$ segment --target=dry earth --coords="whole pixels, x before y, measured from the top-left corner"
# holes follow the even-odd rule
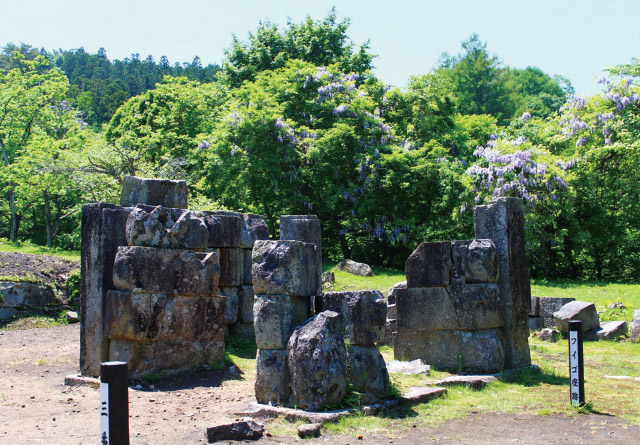
[[[62,284],[69,275],[70,271],[80,267],[79,261],[73,261],[54,256],[46,255],[42,255],[26,254],[14,252],[0,252],[0,276],[10,276],[29,277],[33,281],[40,281],[46,283],[51,283]]]
[[[98,390],[86,387],[67,387],[63,385],[65,375],[76,373],[79,347],[79,324],[66,326],[15,331],[0,331],[0,443],[22,444],[45,443],[83,444],[97,442],[99,433]],[[131,384],[129,392],[131,444],[180,444],[205,442],[205,428],[236,419],[234,413],[253,400],[253,372],[232,367],[223,371],[205,370],[190,372],[176,378],[156,382],[155,386],[144,384],[141,388]],[[477,414],[462,420],[447,423],[433,429],[421,428],[393,428],[385,435],[372,435],[364,431],[362,441],[350,435],[331,436],[327,434],[308,443],[421,443],[433,441],[440,443],[553,443],[640,443],[640,429],[617,417],[598,415],[580,415],[569,417],[562,415],[536,416],[531,415]],[[295,437],[279,437],[273,435],[262,438],[261,443],[292,443],[300,441]],[[267,422],[267,433],[271,425]]]

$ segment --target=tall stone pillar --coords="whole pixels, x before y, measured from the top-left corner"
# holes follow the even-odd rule
[[[501,198],[487,205],[477,206],[474,211],[475,236],[479,239],[492,239],[498,252],[500,273],[498,284],[500,289],[501,309],[504,324],[505,356],[505,365],[506,369],[528,366],[531,362],[528,341],[528,315],[531,303],[530,276],[526,265],[524,211],[522,199],[517,198]]]

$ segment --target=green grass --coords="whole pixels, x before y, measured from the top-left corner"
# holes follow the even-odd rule
[[[14,243],[9,242],[6,238],[0,238],[0,251],[9,252],[16,252],[28,254],[49,255],[60,257],[75,261],[80,261],[80,251],[71,251],[54,248],[49,249],[47,247],[35,244],[30,241],[22,241]]]
[[[66,313],[66,309],[60,311],[56,314],[43,315],[37,314],[17,315],[4,320],[0,321],[0,331],[6,330],[7,331],[21,330],[39,328],[45,328],[65,325],[67,323],[65,315]]]
[[[334,272],[336,280],[332,285],[330,291],[365,290],[370,290],[375,289],[379,290],[386,296],[390,287],[397,283],[406,280],[403,271],[379,267],[372,267],[374,273],[374,277],[366,277],[358,276],[345,272],[336,270],[336,264],[330,263],[323,263],[323,272],[329,271]]]

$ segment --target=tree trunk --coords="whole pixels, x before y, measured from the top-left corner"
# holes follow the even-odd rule
[[[45,207],[45,220],[47,239],[46,244],[48,248],[51,248],[52,246],[53,237],[55,236],[52,224],[51,217],[51,209],[49,197],[47,192],[43,192],[43,195]]]
[[[18,222],[18,218],[16,210],[15,201],[15,192],[12,187],[8,194],[9,205],[10,211],[10,242],[17,242]]]

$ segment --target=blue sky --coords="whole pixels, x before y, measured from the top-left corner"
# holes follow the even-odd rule
[[[309,2],[285,0],[209,0],[143,0],[0,0],[0,45],[25,42],[49,50],[84,47],[87,52],[95,52],[102,46],[110,59],[122,59],[137,52],[143,58],[150,54],[157,60],[165,54],[171,62],[190,62],[196,54],[206,63],[221,62],[234,34],[242,40],[262,21],[285,25],[288,16],[297,23],[309,15],[316,19],[324,18],[334,5],[340,18],[348,17],[351,21],[349,35],[356,44],[370,40],[371,52],[378,55],[374,62],[377,74],[385,83],[404,87],[409,76],[423,74],[436,67],[441,52],[456,54],[460,51],[460,43],[476,31],[491,53],[497,55],[503,63],[516,68],[535,66],[552,75],[557,73],[570,79],[579,94],[592,94],[600,90],[595,81],[604,68],[630,62],[633,57],[640,57],[640,0],[506,0],[390,1],[362,0]]]

